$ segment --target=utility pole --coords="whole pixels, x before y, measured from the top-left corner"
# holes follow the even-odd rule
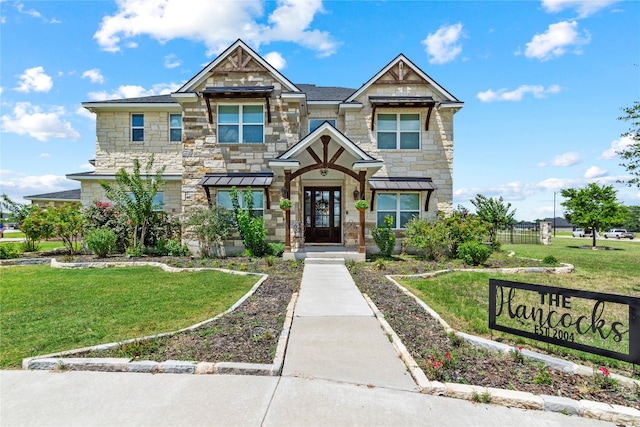
[[[556,193],[558,192],[554,191],[553,212],[553,233],[554,239],[556,236]]]

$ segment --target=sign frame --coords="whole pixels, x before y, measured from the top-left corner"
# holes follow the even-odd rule
[[[635,364],[640,364],[640,298],[635,297],[572,289],[495,279],[489,279],[489,329],[496,330],[544,342],[624,361]],[[574,297],[592,300],[605,303],[610,302],[628,306],[629,310],[629,328],[628,332],[629,348],[628,354],[607,349],[569,341],[514,328],[509,326],[500,325],[496,323],[496,311],[498,287],[503,288],[517,289],[562,297]]]

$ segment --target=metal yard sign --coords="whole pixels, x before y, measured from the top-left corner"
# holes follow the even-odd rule
[[[640,298],[508,281],[490,279],[489,288],[489,328],[500,331],[633,363],[640,364]]]

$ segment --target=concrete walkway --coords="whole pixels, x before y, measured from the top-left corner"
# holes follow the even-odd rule
[[[577,426],[615,426],[613,424],[551,412],[535,411],[472,403],[468,401],[421,394],[357,288],[344,265],[309,260],[305,263],[304,274],[281,377],[115,373],[102,372],[0,371],[0,426],[7,426],[207,426],[331,426],[354,425],[379,426]]]

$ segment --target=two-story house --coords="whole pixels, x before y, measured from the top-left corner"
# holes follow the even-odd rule
[[[357,245],[364,253],[365,241],[358,242],[359,230],[370,230],[390,215],[399,234],[412,217],[435,217],[437,211],[452,211],[453,116],[464,105],[401,53],[357,89],[293,83],[239,39],[174,93],[166,95],[83,103],[84,107],[96,114],[96,141],[95,172],[66,175],[81,183],[83,205],[105,198],[99,180],[111,181],[120,167],[131,169],[133,157],[143,162],[153,153],[156,165],[165,165],[165,187],[157,199],[168,213],[187,215],[195,209],[215,203],[231,207],[229,192],[233,188],[252,188],[255,214],[263,216],[270,241],[287,242],[287,253],[312,244]],[[371,204],[362,221],[354,205],[357,199],[365,199]],[[293,202],[289,214],[280,210],[278,203],[284,196]],[[374,242],[367,240],[367,247],[374,249]]]

